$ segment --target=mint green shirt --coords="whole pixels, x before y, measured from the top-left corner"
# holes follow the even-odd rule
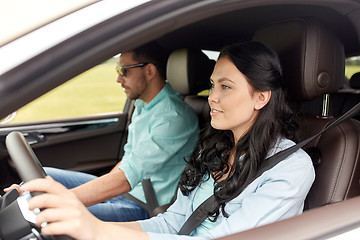
[[[135,101],[135,109],[132,117],[132,121],[128,129],[128,137],[126,145],[124,147],[124,154],[119,169],[123,170],[127,179],[130,184],[132,189],[129,193],[140,200],[146,202],[141,183],[142,180],[150,178],[154,188],[159,204],[162,205],[169,203],[175,193],[180,176],[185,167],[184,157],[190,156],[196,145],[198,138],[198,119],[193,111],[167,83],[154,99],[148,104],[139,99]]]

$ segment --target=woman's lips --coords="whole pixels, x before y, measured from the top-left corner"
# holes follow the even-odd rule
[[[219,110],[215,109],[211,109],[210,111],[210,115],[212,116],[216,116],[222,114],[223,112]]]

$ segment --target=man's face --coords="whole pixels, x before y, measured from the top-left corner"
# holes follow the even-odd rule
[[[148,83],[145,76],[144,67],[134,67],[136,68],[132,68],[126,69],[126,73],[125,77],[123,77],[119,74],[117,81],[117,82],[121,84],[125,93],[126,93],[128,99],[132,100],[141,99],[147,89]],[[127,52],[122,54],[121,55],[119,61],[119,66],[127,66],[141,63],[136,61],[133,58],[133,52]]]

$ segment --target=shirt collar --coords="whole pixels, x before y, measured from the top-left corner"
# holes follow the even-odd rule
[[[171,92],[171,87],[167,82],[165,85],[160,91],[148,104],[142,100],[141,99],[137,99],[134,104],[136,108],[141,109],[149,110],[164,98]]]

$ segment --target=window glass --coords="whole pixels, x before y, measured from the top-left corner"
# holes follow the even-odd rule
[[[219,51],[203,50],[201,51],[208,56],[210,60],[211,59],[217,61],[218,57],[220,53]]]
[[[208,56],[211,60],[217,61],[218,57],[220,53],[219,51],[203,50],[201,51]],[[207,89],[208,90],[204,90],[198,93],[198,95],[203,96],[208,96],[209,94],[209,90]]]
[[[18,110],[15,119],[10,122],[13,123],[46,120],[82,117],[93,115],[115,112],[121,112],[124,108],[126,100],[126,94],[123,92],[120,84],[116,82],[117,74],[114,68],[118,59],[114,57],[103,63],[79,75],[30,103]]]
[[[360,56],[354,56],[356,57],[351,57],[346,59],[345,64],[345,75],[346,77],[344,83],[344,87],[342,88],[346,89],[350,88],[349,81],[352,76],[356,73],[360,72]]]

